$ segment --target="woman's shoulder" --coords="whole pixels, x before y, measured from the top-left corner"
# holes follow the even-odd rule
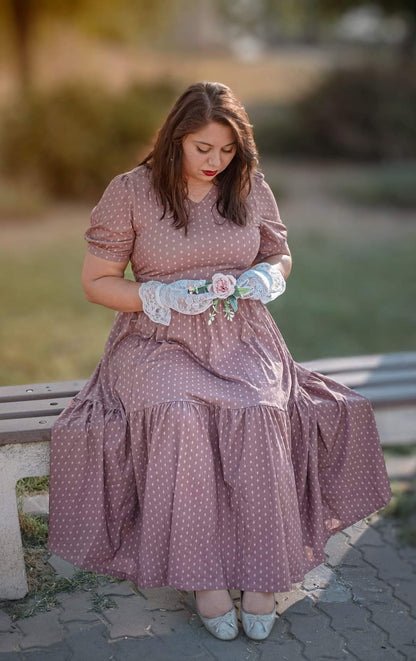
[[[257,181],[261,181],[264,179],[264,175],[262,171],[256,168],[256,169],[253,170],[252,175],[253,180]]]
[[[119,173],[116,177],[126,179],[133,182],[142,182],[150,180],[150,175],[151,169],[145,164],[140,164],[129,170]]]
[[[262,197],[265,193],[268,194],[269,186],[265,180],[265,176],[263,172],[257,169],[255,169],[251,174],[251,186],[250,197],[257,199]]]
[[[257,190],[261,188],[266,182],[265,181],[265,177],[264,173],[260,170],[259,169],[255,169],[252,174],[251,181],[252,179],[252,188]]]
[[[140,164],[129,170],[121,172],[115,176],[115,180],[123,181],[125,187],[133,194],[135,199],[137,200],[141,198],[148,198],[152,190],[151,171],[149,167],[145,164]]]

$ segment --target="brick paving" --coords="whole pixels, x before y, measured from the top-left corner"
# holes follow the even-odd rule
[[[198,617],[192,593],[169,588],[138,589],[129,581],[102,584],[95,590],[100,597],[109,596],[111,606],[98,612],[93,610],[90,590],[58,594],[59,603],[51,611],[12,621],[5,611],[0,609],[0,661],[135,661],[142,659],[153,661],[171,661],[187,659],[202,661],[241,661],[334,661],[347,659],[363,661],[416,661],[416,547],[400,545],[397,537],[398,523],[376,514],[331,537],[326,546],[326,561],[306,575],[290,592],[276,593],[278,616],[272,632],[265,641],[256,642],[247,638],[242,629],[235,641],[220,641],[209,634]],[[59,576],[71,576],[75,568],[52,556],[50,560]],[[235,603],[239,605],[239,591],[230,591]]]

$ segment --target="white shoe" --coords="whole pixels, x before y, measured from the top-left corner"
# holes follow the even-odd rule
[[[240,606],[241,620],[244,631],[248,637],[254,640],[262,640],[267,638],[272,629],[276,619],[276,603],[274,603],[274,608],[270,613],[264,614],[256,614],[248,613],[242,608],[242,603],[244,591],[241,591]]]
[[[238,622],[236,609],[234,603],[233,606],[229,611],[222,615],[210,618],[202,616],[197,607],[197,612],[208,631],[216,637],[223,640],[233,640],[238,634]],[[194,598],[196,603],[196,593],[194,590]]]

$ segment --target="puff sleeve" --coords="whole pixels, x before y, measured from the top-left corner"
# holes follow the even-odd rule
[[[257,221],[260,232],[260,246],[255,260],[259,262],[272,255],[281,254],[291,255],[287,240],[287,228],[281,219],[276,201],[272,191],[270,187],[265,180],[263,173],[256,172],[255,179],[255,206]]]
[[[84,234],[84,238],[88,243],[87,250],[92,254],[110,261],[122,262],[130,260],[136,235],[133,225],[133,213],[130,191],[128,187],[128,177],[125,172],[114,177],[107,186],[102,196],[92,211],[90,217],[90,226]]]

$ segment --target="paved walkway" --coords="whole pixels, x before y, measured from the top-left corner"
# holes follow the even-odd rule
[[[13,622],[5,612],[0,609],[0,661],[139,661],[173,661],[187,659],[206,661],[246,660],[255,661],[333,661],[347,659],[365,661],[416,661],[416,548],[398,544],[397,523],[386,519],[377,514],[331,537],[326,546],[326,562],[313,570],[290,592],[276,593],[278,616],[272,633],[265,642],[255,642],[247,638],[242,630],[234,641],[220,641],[209,634],[198,617],[192,593],[169,588],[139,590],[129,581],[102,584],[97,590],[99,596],[109,595],[114,605],[99,612],[92,610],[92,593],[84,590],[59,595],[60,604],[51,611]],[[51,560],[60,575],[73,573],[73,567],[53,556]],[[388,464],[389,474],[399,471],[406,462],[401,459]],[[230,591],[238,606],[240,591]]]

